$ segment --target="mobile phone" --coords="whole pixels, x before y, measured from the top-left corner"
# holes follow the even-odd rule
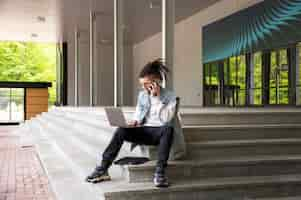
[[[153,81],[153,84],[157,84],[158,86],[162,87],[162,81],[158,80]]]

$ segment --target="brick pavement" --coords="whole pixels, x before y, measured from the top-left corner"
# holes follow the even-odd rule
[[[53,200],[55,199],[50,189],[48,180],[46,175],[37,156],[37,154],[33,146],[21,147],[19,144],[19,137],[11,133],[15,129],[11,127],[0,126],[0,200]]]

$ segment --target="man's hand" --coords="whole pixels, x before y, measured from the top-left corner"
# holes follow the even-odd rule
[[[139,125],[138,123],[139,122],[135,120],[133,121],[128,122],[128,126],[131,127],[135,127]]]
[[[153,96],[160,96],[160,87],[157,82],[153,82],[149,88],[150,94]]]

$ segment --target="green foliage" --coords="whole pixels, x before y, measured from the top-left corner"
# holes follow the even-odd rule
[[[49,99],[49,103],[52,104],[55,102],[56,96],[56,45],[48,43],[17,42],[0,42],[0,81],[18,81],[41,82],[52,82],[52,86],[49,90],[50,95]]]
[[[288,67],[287,50],[285,49],[280,49],[276,51],[271,51],[271,65],[269,77],[270,81],[269,82],[270,87],[269,90],[269,104],[289,104],[289,93],[288,89],[289,79]],[[224,62],[224,75],[225,85],[235,86],[238,88],[235,92],[235,98],[237,95],[238,105],[244,105],[246,99],[245,95],[246,85],[246,60],[245,55],[231,57]],[[254,84],[251,92],[253,93],[253,103],[256,105],[261,105],[262,93],[262,52],[256,52],[253,57],[254,69],[253,73],[254,73],[253,77]],[[205,73],[205,84],[210,85],[214,85],[218,86],[219,82],[220,76],[218,72],[218,66],[217,62],[212,62],[204,65]],[[300,64],[299,71],[301,75],[301,44],[297,47],[300,49],[299,54],[299,58]],[[301,76],[299,76],[298,81],[299,87],[299,91],[301,87]],[[229,66],[227,65],[229,60]]]

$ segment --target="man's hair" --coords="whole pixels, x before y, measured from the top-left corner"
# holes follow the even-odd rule
[[[143,78],[147,76],[152,76],[150,75],[160,78],[160,80],[163,80],[163,76],[162,78],[163,75],[165,79],[167,78],[167,74],[169,71],[170,70],[166,67],[164,61],[163,63],[163,59],[160,58],[146,64],[140,72],[139,77],[139,78]]]

